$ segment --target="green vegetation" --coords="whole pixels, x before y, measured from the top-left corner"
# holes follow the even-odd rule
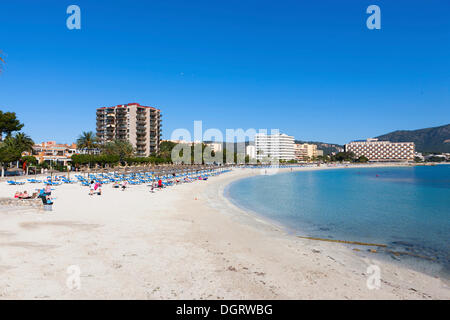
[[[128,141],[118,140],[114,140],[114,141],[106,143],[106,144],[100,146],[103,155],[116,156],[117,156],[120,162],[124,162],[125,158],[129,158],[133,156],[134,152],[133,146]]]
[[[446,159],[442,157],[436,156],[431,156],[425,159],[426,162],[446,162]]]
[[[141,157],[135,156],[135,151],[132,145],[128,141],[120,140],[116,140],[103,144],[99,144],[97,139],[92,132],[83,132],[77,141],[77,147],[81,149],[88,149],[88,154],[81,154],[71,155],[72,163],[75,167],[79,168],[83,166],[94,167],[94,166],[107,167],[112,167],[120,165],[145,165],[154,164],[171,163],[170,154],[174,145],[163,143],[160,154],[147,157]],[[97,147],[101,153],[96,155],[89,153],[90,150],[94,150]]]
[[[355,160],[355,156],[353,152],[340,152],[338,153],[330,156],[330,161],[339,161],[337,162],[347,161],[351,162]]]
[[[171,158],[171,154],[172,150],[176,145],[176,143],[169,141],[164,141],[160,143],[160,155],[161,157],[166,159]]]
[[[97,147],[98,145],[98,141],[96,135],[91,131],[85,132],[83,131],[81,135],[79,137],[76,142],[78,150],[79,149],[86,149],[91,150]]]
[[[22,156],[21,158],[22,162],[26,162],[29,167],[31,165],[34,166],[38,165],[38,160],[33,156]]]
[[[19,131],[24,127],[16,117],[16,114],[13,112],[6,112],[0,111],[0,137],[1,139],[4,132],[6,135],[6,137],[2,142],[0,138],[0,161],[2,176],[4,175],[4,169],[12,162],[20,160],[22,152],[27,151],[31,151],[32,147],[34,143],[30,137],[23,133],[17,133],[14,135],[11,134],[14,132]]]
[[[3,134],[5,133],[7,138],[11,136],[13,132],[20,131],[23,127],[24,126],[17,118],[15,112],[4,112],[0,110],[0,142],[3,138]]]
[[[367,163],[369,161],[368,158],[363,155],[359,157],[360,158],[355,159],[355,162],[363,163]]]
[[[167,163],[166,159],[161,158],[153,156],[147,157],[124,157],[122,160],[119,155],[115,154],[102,154],[98,155],[86,154],[78,154],[71,156],[72,164],[76,167],[86,166],[91,167],[98,165],[101,167],[113,167],[119,165],[143,165],[156,164]]]

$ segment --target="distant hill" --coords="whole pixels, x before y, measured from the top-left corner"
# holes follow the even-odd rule
[[[414,142],[416,146],[416,151],[421,152],[433,152],[437,153],[450,152],[450,124],[442,126],[429,128],[414,130],[402,130],[396,131],[376,137],[380,140],[384,141],[399,142]]]
[[[328,155],[333,153],[337,153],[344,150],[344,146],[336,144],[331,143],[327,143],[315,141],[307,141],[295,140],[295,143],[298,144],[308,143],[309,144],[315,144],[319,150],[323,150],[324,151],[324,155]]]

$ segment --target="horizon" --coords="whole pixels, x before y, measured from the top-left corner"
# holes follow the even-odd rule
[[[0,110],[15,112],[25,126],[22,131],[31,136],[36,143],[51,141],[62,143],[74,143],[82,131],[95,131],[95,113],[97,108],[136,102],[161,109],[164,140],[170,140],[170,135],[176,128],[186,128],[192,132],[194,120],[202,120],[205,129],[216,128],[224,132],[226,128],[256,128],[277,129],[299,140],[343,145],[354,140],[371,138],[399,130],[414,130],[443,126],[443,119],[450,119],[450,78],[447,73],[450,68],[450,23],[447,14],[450,4],[444,1],[376,1],[381,10],[381,30],[369,30],[366,26],[366,8],[373,2],[363,1],[300,3],[296,1],[271,2],[239,1],[212,4],[206,1],[158,3],[147,3],[124,1],[98,1],[94,3],[85,0],[74,3],[81,8],[81,30],[68,30],[66,24],[68,3],[50,1],[5,3],[0,14],[0,48],[7,62],[0,76]]]

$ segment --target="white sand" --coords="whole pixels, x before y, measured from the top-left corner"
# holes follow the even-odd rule
[[[235,207],[223,197],[223,188],[230,182],[241,177],[258,174],[259,170],[235,169],[234,171],[208,180],[175,186],[152,194],[147,186],[134,186],[124,192],[105,184],[102,196],[88,196],[88,188],[77,185],[56,186],[53,194],[56,198],[53,212],[37,212],[32,209],[15,210],[4,208],[0,209],[0,299],[450,299],[450,289],[440,279],[378,260],[376,254],[369,254],[365,258],[341,244],[299,239],[287,234],[281,229]],[[381,289],[367,289],[366,268],[372,264],[379,265],[381,272]],[[71,290],[66,284],[68,275],[67,267],[77,265],[81,269],[80,288]],[[34,186],[30,184],[20,187],[9,186],[3,181],[0,186],[0,197],[12,196],[16,190],[31,190]]]

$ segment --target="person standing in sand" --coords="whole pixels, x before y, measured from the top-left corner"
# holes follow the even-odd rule
[[[96,185],[95,184],[93,180],[92,180],[90,184],[90,190],[89,195],[93,195],[95,190]]]

